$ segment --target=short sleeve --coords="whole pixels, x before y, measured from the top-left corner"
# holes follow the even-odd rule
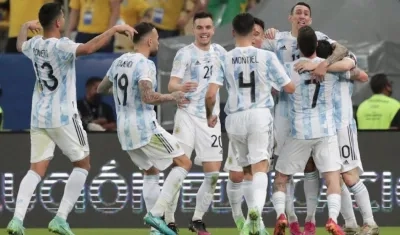
[[[113,75],[112,73],[115,61],[111,64],[111,65],[109,69],[107,70],[106,77],[108,77],[109,81],[112,82],[113,82]]]
[[[278,88],[280,89],[290,83],[291,80],[287,74],[285,69],[281,63],[279,61],[277,57],[274,53],[269,53],[269,55],[270,59],[267,59],[267,72],[268,76],[272,83],[272,85],[275,89]]]
[[[70,0],[69,6],[71,9],[78,10],[80,9],[80,0]]]
[[[217,68],[215,72],[211,77],[208,83],[210,84],[211,83],[216,84],[222,86],[224,82],[225,77],[225,73],[224,60],[225,56],[223,56],[218,62]]]
[[[76,51],[80,43],[76,43],[69,39],[65,37],[60,39],[59,40],[56,45],[57,54],[60,59],[64,61],[68,61],[72,59],[76,58]]]
[[[267,50],[273,52],[275,51],[276,47],[276,39],[272,40],[270,39],[266,39],[262,42],[261,49]]]
[[[326,35],[325,34],[318,31],[317,30],[316,35],[318,40],[325,40],[329,42],[331,44],[336,43],[336,41],[331,39]]]
[[[22,53],[30,59],[34,58],[33,57],[32,42],[36,39],[34,38],[36,37],[32,38],[26,41],[22,44]]]
[[[351,75],[350,71],[345,71],[347,72],[343,72],[339,73],[339,78],[344,79],[350,80],[351,79]]]
[[[150,62],[152,62],[153,61],[148,61],[144,59],[140,61],[137,66],[138,70],[137,71],[137,75],[136,77],[137,81],[149,81],[152,83],[154,83],[153,76],[153,70],[152,65]],[[154,65],[154,62],[153,64]]]
[[[184,50],[183,51],[182,49],[178,51],[175,57],[173,62],[173,66],[171,72],[171,76],[173,77],[177,77],[182,79],[184,76],[185,72],[188,67],[188,57]]]

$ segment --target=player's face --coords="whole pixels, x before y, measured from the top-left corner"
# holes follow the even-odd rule
[[[254,47],[259,48],[261,48],[262,43],[264,39],[264,35],[263,30],[260,25],[255,24],[253,30],[253,39],[252,43]]]
[[[154,28],[151,33],[149,37],[148,43],[150,48],[150,55],[151,57],[156,56],[158,51],[159,45],[159,36],[157,30]]]
[[[294,8],[293,12],[289,17],[289,21],[290,21],[292,25],[292,29],[296,29],[297,30],[304,26],[306,26],[311,25],[312,21],[309,8],[305,6],[299,5]]]
[[[214,29],[213,22],[211,18],[203,18],[201,19],[197,19],[194,23],[194,33],[196,42],[204,46],[208,45],[211,43],[211,39],[214,34]]]

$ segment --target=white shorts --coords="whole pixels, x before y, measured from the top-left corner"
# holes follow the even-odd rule
[[[274,151],[274,154],[278,156],[282,152],[282,148],[285,141],[290,135],[290,128],[291,126],[290,121],[289,119],[282,116],[276,116],[274,119],[274,135],[276,143]]]
[[[67,125],[55,128],[41,128],[31,127],[30,133],[31,143],[31,163],[35,163],[40,162],[44,160],[49,160],[53,158],[56,144],[60,148],[63,154],[69,158],[71,162],[76,162],[82,160],[89,155],[89,145],[86,132],[83,128],[81,120],[78,118],[72,118],[72,121]]]
[[[194,163],[201,166],[203,162],[221,162],[223,159],[223,152],[221,134],[221,125],[219,120],[217,124],[213,129],[208,126],[207,119],[203,119],[190,114],[183,110],[178,109],[175,116],[175,124],[173,134],[182,145],[185,146],[185,153],[189,158],[195,149],[196,155]]]
[[[269,109],[252,109],[228,115],[226,118],[225,124],[229,139],[232,146],[231,147],[232,152],[231,156],[236,156],[237,160],[237,164],[241,167],[245,167],[266,160],[269,162],[272,156],[273,140],[273,121]]]
[[[143,170],[148,170],[153,166],[159,170],[162,171],[169,167],[173,162],[173,158],[181,156],[185,154],[183,148],[179,144],[175,137],[173,136],[160,126],[157,126],[155,133],[151,138],[149,143],[146,145],[137,149],[127,151],[131,159],[136,166]]]
[[[364,173],[362,164],[358,145],[357,130],[353,130],[349,125],[347,127],[337,131],[339,146],[340,154],[343,166],[342,167],[342,173],[344,173],[357,168],[360,176]]]
[[[286,175],[293,175],[297,173],[303,172],[312,152],[315,164],[320,173],[338,171],[342,169],[342,166],[339,151],[337,135],[310,140],[296,139],[289,137],[285,142],[281,154],[277,160],[276,166],[275,170]]]

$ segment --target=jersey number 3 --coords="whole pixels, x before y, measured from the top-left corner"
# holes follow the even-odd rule
[[[314,80],[306,80],[305,83],[305,85],[310,85],[315,84],[316,86],[313,96],[312,101],[311,107],[314,108],[316,107],[317,102],[319,94],[320,88],[320,83]]]
[[[56,90],[56,89],[58,85],[58,80],[53,74],[53,68],[50,63],[46,62],[43,63],[40,67],[42,69],[43,69],[47,68],[48,70],[47,76],[53,83],[53,85],[49,85],[47,81],[41,79],[40,76],[39,68],[38,64],[36,62],[34,63],[37,75],[37,77],[39,81],[39,83],[43,90],[43,86],[47,88],[48,90],[52,91]]]
[[[127,94],[128,82],[128,78],[126,74],[122,74],[118,79],[118,75],[117,73],[114,77],[114,81],[117,85],[118,91],[120,91],[123,93],[122,106],[126,106],[127,102]],[[121,102],[119,98],[118,93],[117,96],[118,104],[121,105]]]
[[[243,72],[240,72],[239,75],[238,79],[239,81],[239,88],[250,88],[251,103],[255,103],[255,72],[253,71],[249,73],[250,77],[250,82],[248,83],[244,83],[244,76]]]

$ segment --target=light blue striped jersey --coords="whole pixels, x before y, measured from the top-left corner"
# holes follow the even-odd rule
[[[60,39],[54,38],[45,39],[41,36],[36,36],[23,43],[22,48],[22,52],[32,61],[36,77],[36,83],[33,91],[31,117],[31,126],[38,128],[55,128],[67,125],[72,121],[71,118],[79,118],[76,101],[76,76],[75,67],[76,49],[80,44],[76,43],[65,37]]]
[[[223,85],[224,80],[226,85],[228,93],[228,99],[225,108],[225,113],[228,115],[234,113],[251,109],[262,108],[267,108],[271,109],[275,104],[271,95],[271,88],[274,87],[279,90],[290,82],[290,79],[274,53],[250,46],[248,47],[237,47],[227,53],[225,57],[222,61],[219,74],[209,82]]]
[[[175,56],[171,73],[171,76],[181,78],[181,83],[189,81],[197,82],[198,84],[197,91],[186,93],[186,97],[190,100],[189,104],[183,106],[183,109],[189,113],[200,118],[206,118],[205,103],[205,97],[208,86],[208,82],[212,76],[216,76],[218,67],[214,65],[219,63],[219,61],[226,51],[223,47],[218,44],[211,44],[209,51],[205,51],[200,49],[193,43],[180,49]],[[219,115],[220,110],[219,103],[219,95],[218,93],[216,104],[212,114]]]
[[[334,88],[334,95],[335,121],[337,130],[343,129],[349,126],[356,130],[356,123],[354,119],[353,112],[352,96],[354,87],[354,82],[350,78],[350,72],[345,72],[347,73],[342,73],[338,74],[340,77],[339,82],[337,82]]]
[[[123,150],[133,150],[141,147],[149,143],[156,127],[156,116],[153,105],[147,104],[142,101],[139,85],[139,81],[150,81],[154,92],[157,89],[156,68],[154,63],[143,55],[139,53],[125,53],[115,60],[112,64],[106,75],[113,84],[113,93],[117,116],[117,131],[119,140]]]
[[[311,80],[311,74],[307,72],[299,74],[294,69],[294,64],[302,60],[309,60],[316,63],[320,63],[324,60],[317,57],[313,59],[301,58],[293,62],[284,64],[290,76],[297,89],[294,93],[289,95],[290,109],[289,117],[291,122],[291,137],[298,139],[313,139],[336,135],[336,130],[334,114],[334,88],[341,76],[340,74],[327,73],[323,82],[317,83]]]
[[[295,61],[300,58],[300,51],[297,44],[297,37],[292,36],[291,32],[284,31],[276,33],[274,40],[264,40],[262,45],[262,49],[268,50],[274,52],[277,56],[279,60],[282,64]],[[288,103],[288,94],[284,92],[280,92],[279,97],[278,103],[276,106],[275,114],[280,117],[288,118],[290,106],[289,108]],[[316,33],[318,40],[328,40],[331,44],[336,41],[331,40],[328,36],[316,30],[315,34]]]

